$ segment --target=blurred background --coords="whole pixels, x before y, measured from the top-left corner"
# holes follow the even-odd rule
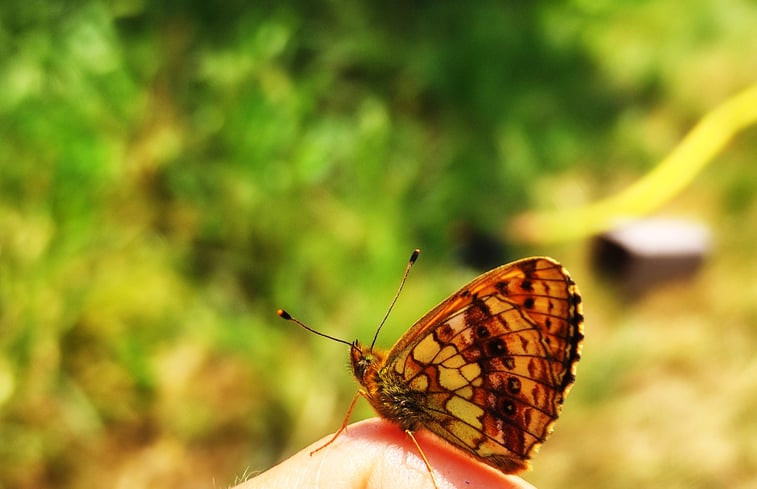
[[[622,277],[602,275],[593,238],[534,245],[520,241],[509,224],[520,212],[578,207],[621,190],[653,168],[704,114],[757,79],[757,4],[749,0],[659,2],[482,2],[458,7],[447,3],[348,2],[146,2],[138,0],[51,2],[8,0],[0,9],[0,488],[118,488],[229,487],[338,428],[357,386],[347,369],[347,349],[282,321],[274,313],[281,306],[317,329],[349,340],[370,338],[389,304],[412,248],[424,250],[377,344],[388,348],[421,315],[471,278],[490,267],[529,255],[551,255],[567,266],[584,295],[586,339],[578,379],[557,428],[525,477],[539,487],[757,488],[757,197],[757,129],[741,132],[700,176],[655,214],[689,219],[710,231],[710,244],[695,271],[675,280],[651,281],[629,294]],[[367,403],[360,402],[352,420],[373,415]]]

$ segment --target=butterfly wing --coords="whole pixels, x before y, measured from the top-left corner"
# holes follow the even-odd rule
[[[541,257],[521,260],[497,268],[483,274],[433,309],[415,324],[390,351],[385,364],[403,379],[408,387],[425,396],[423,424],[426,428],[485,462],[507,473],[524,469],[552,429],[565,396],[573,382],[583,337],[580,298],[577,288],[563,267],[553,259]]]

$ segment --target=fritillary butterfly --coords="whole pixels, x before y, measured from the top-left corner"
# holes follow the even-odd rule
[[[412,433],[421,428],[429,430],[475,458],[507,474],[524,470],[552,430],[566,396],[574,381],[583,339],[581,298],[574,282],[558,262],[548,257],[532,257],[506,264],[481,275],[435,307],[412,326],[388,352],[354,342],[350,344],[352,371],[363,388],[358,393],[366,398],[381,416],[398,425],[412,437],[433,477],[429,463]],[[279,315],[313,331],[280,309]],[[419,254],[417,249],[411,257],[404,277]],[[315,332],[341,342],[347,342]]]

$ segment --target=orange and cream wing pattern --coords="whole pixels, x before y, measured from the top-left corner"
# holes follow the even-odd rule
[[[561,265],[550,258],[539,257],[520,260],[486,272],[426,314],[391,348],[383,368],[410,390],[423,397],[422,426],[506,474],[528,468],[528,461],[550,433],[564,399],[574,380],[583,337],[581,299],[575,284]]]

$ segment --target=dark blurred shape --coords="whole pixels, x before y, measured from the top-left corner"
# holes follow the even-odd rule
[[[688,280],[697,272],[710,249],[710,232],[703,224],[687,220],[668,218],[654,218],[626,222],[615,229],[595,238],[592,250],[592,263],[598,273],[614,283],[632,298],[638,297],[660,285],[675,280]]]
[[[465,265],[481,271],[490,269],[505,263],[509,254],[504,243],[495,235],[481,230],[474,225],[468,222],[458,222],[452,226],[452,233],[455,244],[455,249],[458,259]]]

